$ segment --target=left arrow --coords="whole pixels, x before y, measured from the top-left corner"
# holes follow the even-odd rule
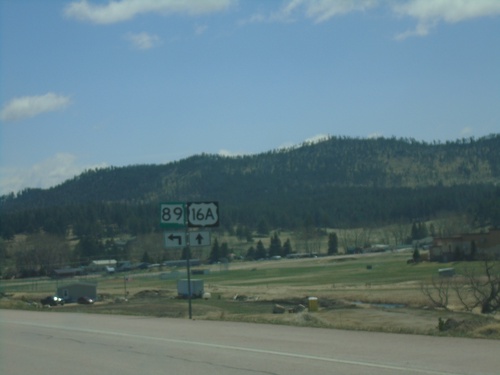
[[[178,245],[181,245],[182,243],[182,236],[178,235],[170,234],[170,236],[168,238],[172,241],[177,240]]]
[[[186,242],[186,238],[184,233],[180,232],[174,232],[176,231],[172,232],[168,232],[164,233],[164,239],[165,247],[168,248],[179,248],[185,246]]]

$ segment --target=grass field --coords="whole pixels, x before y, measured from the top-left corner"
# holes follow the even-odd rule
[[[494,317],[461,311],[458,301],[450,300],[451,311],[434,308],[421,290],[422,284],[427,284],[437,275],[440,268],[453,267],[458,275],[466,268],[480,267],[480,263],[456,263],[442,264],[427,262],[416,264],[407,264],[406,260],[411,256],[411,252],[398,252],[348,256],[341,256],[257,262],[231,262],[227,269],[218,264],[199,268],[210,270],[209,274],[192,277],[204,279],[205,291],[211,294],[211,299],[193,299],[193,318],[200,319],[243,321],[349,329],[441,335],[448,335],[500,339],[500,321]],[[93,305],[69,304],[52,308],[53,311],[69,312],[73,311],[114,314],[126,314],[186,318],[188,313],[188,301],[177,298],[176,279],[164,280],[159,276],[173,270],[139,271],[127,275],[129,281],[125,283],[123,274],[109,276],[93,275],[86,279],[97,282],[100,301]],[[3,280],[0,285],[2,295],[0,308],[35,308],[32,302],[54,292],[58,286],[75,280],[56,281],[47,279],[29,280]],[[308,297],[318,297],[319,311],[308,311]],[[440,319],[444,322],[450,318],[456,323],[446,330],[438,330],[438,323]],[[277,304],[284,307],[286,313],[274,315],[273,310]]]

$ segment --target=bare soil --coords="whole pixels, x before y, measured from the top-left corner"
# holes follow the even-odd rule
[[[458,305],[450,311],[431,307],[415,282],[403,282],[384,285],[356,284],[326,284],[310,287],[276,284],[274,277],[268,280],[262,279],[255,285],[241,284],[233,280],[230,285],[211,283],[205,283],[205,291],[210,294],[210,298],[192,300],[193,319],[220,320],[238,321],[372,331],[500,339],[500,316],[484,315],[461,311]],[[188,300],[177,299],[177,291],[173,289],[162,289],[139,287],[140,283],[130,283],[128,287],[128,299],[123,298],[123,279],[116,279],[116,285],[109,284],[109,290],[99,288],[99,302],[92,305],[69,304],[49,308],[54,311],[67,312],[84,312],[182,318],[188,318]],[[31,293],[16,293],[0,296],[0,308],[31,309],[40,308],[38,302],[44,296]],[[318,311],[309,311],[309,297],[316,297],[318,302]],[[255,264],[245,263],[233,265],[233,269],[244,267],[251,271]],[[258,264],[259,269],[278,267],[276,262]],[[303,266],[303,262],[282,262],[283,267]],[[282,313],[274,313],[276,305],[282,306]],[[317,259],[315,263],[324,261]]]
[[[309,296],[303,291],[291,288],[241,288],[230,290],[217,286],[207,288],[211,295],[210,299],[192,299],[193,319],[240,321],[250,322],[358,330],[431,335],[439,335],[496,339],[500,339],[500,320],[494,317],[462,312],[454,312],[435,309],[425,306],[412,305],[401,296],[398,303],[397,293],[392,293],[391,303],[384,303],[384,292],[380,293],[347,287],[334,294],[329,290],[317,293],[318,303],[318,311],[308,311]],[[49,308],[54,311],[65,312],[81,312],[183,318],[188,318],[188,300],[176,298],[176,290],[132,290],[128,299],[107,294],[102,294],[102,300],[92,305],[68,304]],[[31,299],[35,296],[13,295],[4,295],[0,300],[0,308],[37,309],[41,307]],[[283,313],[273,313],[277,304],[285,309]],[[336,293],[343,296],[335,298]]]

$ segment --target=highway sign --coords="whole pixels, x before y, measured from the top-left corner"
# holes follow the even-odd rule
[[[191,231],[193,232],[189,232],[189,237],[190,245],[191,247],[206,246],[210,246],[211,244],[211,239],[210,232],[208,231]]]
[[[180,231],[170,231],[164,233],[165,248],[181,248],[187,246],[186,239],[186,232]],[[191,247],[211,246],[211,235],[209,231],[193,231],[188,233],[189,239],[189,243]]]
[[[175,231],[171,232],[164,232],[165,247],[168,248],[181,248],[186,246],[186,237],[185,232],[179,231]]]
[[[189,227],[215,227],[219,226],[218,202],[187,202],[187,221]]]
[[[185,203],[179,202],[171,202],[167,203],[160,203],[160,224],[165,227],[183,227],[186,225],[185,208]]]

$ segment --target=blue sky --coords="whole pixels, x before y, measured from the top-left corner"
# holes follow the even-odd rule
[[[375,136],[413,138],[427,142],[486,136],[500,131],[500,0],[118,0],[112,1],[0,0],[0,195],[28,187],[51,187],[90,168],[171,162],[202,153],[231,155],[252,154],[297,144],[330,135],[366,138]]]

